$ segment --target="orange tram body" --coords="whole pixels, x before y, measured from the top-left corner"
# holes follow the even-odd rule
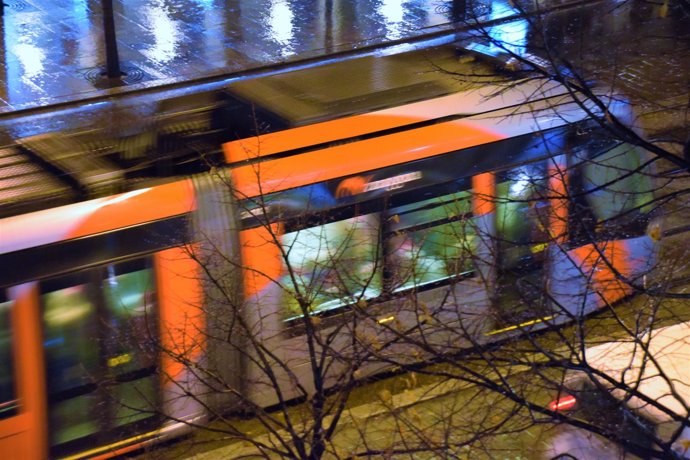
[[[489,304],[499,298],[499,329],[539,321],[543,313],[513,309],[515,301],[500,286],[548,286],[548,305],[557,305],[567,315],[583,315],[632,293],[631,285],[653,267],[656,245],[646,234],[653,188],[646,155],[610,138],[577,107],[557,85],[546,89],[526,81],[487,99],[491,84],[460,91],[435,85],[431,95],[410,97],[398,91],[397,102],[380,102],[380,98],[350,98],[353,109],[298,122],[283,114],[287,126],[257,135],[231,139],[222,145],[227,167],[186,178],[178,178],[121,194],[6,218],[0,221],[0,449],[8,459],[108,458],[184,432],[187,422],[204,421],[204,407],[182,400],[176,390],[195,378],[180,362],[205,359],[204,331],[213,321],[202,309],[207,295],[196,256],[205,236],[218,235],[240,263],[245,310],[273,308],[281,319],[271,328],[294,328],[284,341],[300,342],[299,311],[286,293],[275,295],[275,282],[286,284],[285,263],[311,271],[321,255],[309,250],[315,238],[342,243],[344,232],[352,236],[361,259],[349,261],[353,279],[366,271],[369,281],[346,300],[325,294],[314,297],[314,314],[326,317],[348,310],[351,298],[365,298],[370,305],[379,302],[381,322],[395,313],[395,297],[417,292],[434,308],[434,300],[451,290],[489,315]],[[244,82],[229,90],[233,100],[268,105],[251,94],[271,100],[270,84],[283,78],[298,80],[321,72],[316,68]],[[276,403],[271,396],[247,387],[248,397],[263,407]],[[292,246],[291,260],[281,260],[278,244]],[[248,367],[231,371],[239,379],[254,372]],[[475,263],[462,263],[461,250],[474,254]],[[325,66],[332,75],[342,63]],[[479,273],[485,288],[476,290]]]

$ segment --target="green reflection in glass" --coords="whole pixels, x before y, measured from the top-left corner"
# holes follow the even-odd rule
[[[156,409],[157,395],[158,391],[157,384],[157,380],[155,376],[150,377],[127,383],[118,385],[112,389],[112,396],[114,400],[115,408],[114,426],[122,426],[152,417],[156,414],[151,412]]]
[[[55,445],[64,443],[91,435],[99,431],[99,422],[98,417],[106,416],[102,410],[98,411],[98,399],[95,393],[90,393],[51,405],[50,415],[51,439],[51,443]]]
[[[585,162],[582,169],[584,182],[583,186],[586,198],[589,203],[594,214],[599,222],[615,217],[626,211],[640,207],[652,201],[653,197],[653,190],[652,177],[638,170],[641,165],[641,156],[634,147],[627,144],[622,144],[591,160]],[[632,219],[635,214],[631,213],[621,219]]]
[[[96,323],[95,319],[96,309],[87,294],[87,285],[77,285],[71,287],[50,292],[43,295],[44,312],[44,346],[46,354],[48,384],[49,392],[54,393],[74,388],[88,383],[96,372],[98,368],[98,349]]]
[[[81,284],[43,294],[44,343],[49,397],[93,383],[97,378],[99,351],[96,328],[96,307],[89,298],[87,285]],[[51,404],[49,415],[51,444],[55,445],[89,435],[98,431],[96,399],[88,394]]]
[[[463,216],[471,212],[470,192],[466,191],[456,193],[412,203],[411,204],[390,208],[388,212],[388,226],[390,231],[399,231],[417,225]]]
[[[470,216],[471,209],[470,192],[464,191],[389,209],[388,227],[392,235],[388,241],[388,256],[392,280],[392,288],[397,289],[407,288],[445,279],[453,275],[469,270],[472,264],[472,255],[475,242],[475,235]],[[422,227],[415,231],[413,227]]]
[[[470,270],[472,266],[472,255],[475,242],[475,235],[471,221],[462,220],[399,235],[395,235],[389,239],[388,247],[390,252],[389,261],[391,267],[394,289],[407,288],[445,279],[450,276]]]
[[[544,243],[550,239],[547,230],[547,221],[550,205],[548,199],[549,194],[546,188],[547,183],[544,162],[522,166],[506,173],[508,180],[497,184],[496,220],[501,269],[512,269],[520,265],[528,264],[542,257],[541,253],[545,247]]]
[[[321,311],[357,301],[360,297],[369,298],[378,296],[381,291],[381,270],[377,266],[379,224],[377,215],[365,215],[285,234],[282,240],[284,249],[288,252],[288,264],[281,282],[289,292],[283,297],[287,306],[286,316],[293,317],[302,313],[295,294],[298,290],[310,304],[312,311]],[[289,275],[290,270],[295,278],[294,284]]]
[[[153,300],[154,296],[151,269],[146,269],[117,275],[111,265],[108,269],[108,275],[103,282],[103,289],[109,318],[104,340],[107,357],[107,364],[110,370],[116,374],[120,374],[140,369],[154,364],[155,354],[153,339],[155,328],[155,318],[153,314]]]

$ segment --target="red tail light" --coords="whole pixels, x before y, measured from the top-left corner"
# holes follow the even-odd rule
[[[567,395],[556,400],[550,403],[548,407],[554,411],[562,411],[572,409],[576,405],[577,401],[575,397],[571,395]]]

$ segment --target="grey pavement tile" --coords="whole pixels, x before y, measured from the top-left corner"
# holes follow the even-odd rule
[[[209,73],[214,69],[207,61],[190,54],[183,56],[177,56],[175,59],[168,61],[163,64],[165,67],[171,74],[176,75],[187,76],[191,78],[198,77]]]
[[[72,72],[59,74],[49,74],[38,80],[33,82],[48,95],[54,97],[58,97],[89,92],[94,90],[93,86],[81,75]]]
[[[31,100],[30,107],[38,107],[49,104],[54,99],[46,94],[40,89],[32,85],[24,85],[22,82],[8,89],[8,93],[3,94],[7,102],[7,108],[11,111],[22,109],[27,107],[27,99]],[[21,91],[19,97],[16,97],[17,91]]]
[[[37,6],[36,10],[44,14],[49,22],[70,21],[79,21],[87,19],[94,16],[94,11],[88,7],[87,2],[72,1],[70,6],[62,6],[56,5],[52,2],[47,2],[41,3]]]
[[[70,16],[57,21],[60,25],[60,32],[73,35],[72,39],[79,39],[80,37],[85,35],[102,37],[102,19],[97,15],[90,13],[82,17]]]
[[[48,32],[52,30],[54,25],[60,21],[53,20],[48,12],[39,10],[34,10],[11,13],[2,17],[2,25],[6,41],[13,34],[29,35],[29,38],[34,39],[43,36]]]
[[[86,0],[82,1],[78,0],[52,0],[48,1],[36,0],[20,0],[31,5],[38,9],[45,10],[68,9],[72,8],[77,9],[82,5],[86,6],[91,3],[99,3],[97,2]]]
[[[205,47],[199,58],[204,60],[208,67],[209,73],[216,74],[221,71],[227,73],[239,71],[258,65],[258,62],[250,59],[247,56],[236,50],[219,43],[214,45]]]

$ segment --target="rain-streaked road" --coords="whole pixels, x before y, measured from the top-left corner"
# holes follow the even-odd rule
[[[6,0],[0,40],[0,113],[92,97],[106,90],[111,94],[205,77],[231,74],[252,68],[325,56],[374,46],[405,43],[417,37],[453,31],[455,21],[462,16],[477,17],[483,22],[514,16],[518,13],[507,0],[159,0],[114,0],[114,19],[121,67],[126,73],[121,87],[116,89],[99,77],[105,63],[103,20],[100,0]],[[590,3],[595,0],[545,0],[527,5],[527,10],[578,3]]]
[[[446,1],[434,0],[244,0],[115,0],[114,5],[118,47],[127,85],[139,87],[179,81],[208,75],[238,71],[257,66],[322,55],[378,43],[394,41],[433,31],[449,23],[452,9]],[[96,81],[105,56],[100,0],[12,0],[4,11],[0,51],[0,105],[13,108],[41,105],[67,98],[84,97],[104,87]]]
[[[227,75],[253,68],[365,48],[369,46],[404,43],[419,36],[452,31],[462,3],[466,5],[468,16],[478,15],[482,22],[516,15],[517,11],[507,0],[479,0],[463,2],[448,0],[115,0],[114,5],[118,47],[125,85],[114,89],[98,77],[105,63],[102,17],[99,0],[6,0],[0,47],[0,113],[95,96],[107,89],[109,94],[218,75]],[[544,0],[536,3],[522,0],[527,10],[557,8],[576,3],[589,4],[580,8],[569,8],[549,15],[543,22],[523,19],[496,28],[493,38],[528,47],[543,32],[551,48],[558,52],[565,50],[569,59],[576,62],[584,56],[600,55],[602,69],[616,68],[621,77],[637,85],[644,73],[662,68],[677,73],[683,65],[682,51],[688,48],[689,15],[671,11],[664,14],[660,5],[639,0],[594,2],[585,0]],[[632,60],[640,63],[637,69],[627,69]]]

